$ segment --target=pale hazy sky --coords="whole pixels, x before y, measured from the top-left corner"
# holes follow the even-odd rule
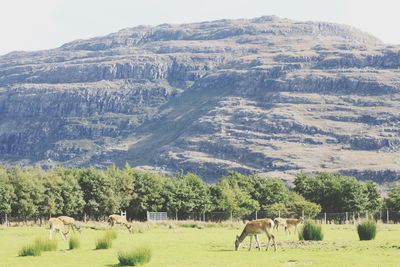
[[[163,23],[171,23],[194,22],[227,18],[251,18],[266,15],[275,15],[296,20],[312,20],[334,22],[348,24],[359,28],[376,36],[385,42],[400,44],[400,0],[254,0],[0,0],[0,55],[16,50],[34,50],[54,48],[73,40],[93,37],[107,34],[123,28],[131,27],[143,24],[150,25],[155,25]]]

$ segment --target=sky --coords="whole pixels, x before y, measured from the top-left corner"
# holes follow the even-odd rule
[[[400,44],[400,0],[251,0],[0,0],[0,55],[13,51],[20,50],[30,51],[54,48],[71,41],[78,39],[84,39],[108,34],[124,28],[140,25],[156,25],[164,23],[186,23],[228,18],[252,18],[267,15],[274,15],[295,20],[308,20],[332,22],[351,25],[376,36],[386,43]]]

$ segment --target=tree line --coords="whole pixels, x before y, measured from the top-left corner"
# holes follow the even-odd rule
[[[248,218],[254,211],[267,210],[274,216],[281,214],[303,214],[312,217],[321,212],[367,211],[376,212],[384,206],[396,210],[400,210],[400,184],[395,184],[384,201],[375,183],[371,182],[362,182],[353,177],[323,173],[314,176],[302,173],[296,177],[293,188],[287,187],[280,179],[261,177],[257,175],[245,175],[234,172],[230,172],[213,184],[208,184],[200,177],[192,173],[171,175],[164,175],[155,172],[139,170],[127,165],[123,168],[111,167],[105,170],[98,170],[94,168],[69,168],[57,167],[46,171],[38,167],[0,167],[0,216],[8,215],[20,221],[43,218],[64,214],[82,219],[86,217],[94,219],[102,219],[110,214],[117,213],[121,210],[126,210],[130,218],[142,220],[146,218],[146,211],[167,211],[174,216],[179,217],[191,212],[209,212],[213,211],[230,212],[234,218]]]

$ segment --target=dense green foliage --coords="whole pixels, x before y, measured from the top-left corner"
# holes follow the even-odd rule
[[[357,226],[357,230],[360,240],[372,240],[374,239],[376,235],[377,229],[376,223],[372,221],[366,221],[361,223]]]
[[[387,208],[394,211],[400,211],[400,182],[393,184],[392,187],[391,187],[385,202]]]
[[[321,173],[316,176],[310,176],[303,173],[296,177],[294,184],[295,184],[295,191],[305,197],[308,200],[320,204],[324,212],[341,212],[352,211],[356,212],[367,211],[373,212],[379,210],[382,204],[381,197],[377,187],[373,182],[362,182],[353,177],[336,174]]]
[[[152,254],[152,252],[150,248],[146,246],[142,246],[130,251],[119,251],[118,256],[119,264],[123,266],[136,266],[141,265],[147,263],[151,260]]]
[[[316,176],[310,176],[302,173],[296,178],[293,192],[278,178],[265,178],[255,175],[245,175],[234,172],[230,172],[215,184],[206,184],[201,177],[191,173],[168,176],[154,172],[138,170],[127,165],[121,169],[113,166],[103,171],[90,168],[70,169],[59,167],[45,171],[40,168],[0,167],[0,219],[6,214],[18,220],[34,220],[63,214],[77,218],[103,219],[109,215],[124,210],[128,210],[128,217],[141,220],[146,218],[146,211],[168,211],[170,217],[184,218],[190,213],[201,213],[215,211],[231,214],[235,218],[252,218],[255,211],[268,210],[268,216],[300,216],[304,212],[305,217],[313,217],[322,211],[328,212],[361,211],[375,212],[382,206],[381,197],[376,185],[371,182],[361,182],[352,177],[323,173]],[[396,209],[400,207],[400,186],[396,186],[392,190],[387,201],[387,205]]]
[[[314,223],[311,221],[306,221],[304,224],[304,225],[299,232],[299,240],[307,240],[322,241],[323,239],[323,235],[321,225],[318,225]]]

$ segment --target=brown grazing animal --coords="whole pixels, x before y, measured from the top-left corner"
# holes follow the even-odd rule
[[[58,216],[60,217],[56,217],[61,220],[65,226],[70,226],[74,233],[76,229],[79,232],[81,232],[81,228],[80,227],[77,223],[74,218],[67,216]]]
[[[108,221],[112,227],[116,224],[121,224],[125,226],[131,234],[132,230],[132,225],[127,221],[125,216],[123,216],[114,214],[109,216]]]
[[[64,229],[64,224],[60,219],[56,218],[50,218],[49,221],[50,226],[49,239],[52,239],[52,235],[54,231],[59,232],[62,239],[65,240],[69,232],[65,232]]]
[[[271,239],[272,239],[275,251],[277,250],[275,239],[274,235],[272,234],[272,230],[274,226],[274,222],[270,219],[260,219],[258,220],[254,220],[247,223],[245,227],[240,236],[236,236],[235,247],[236,252],[240,247],[240,246],[244,239],[248,236],[250,236],[250,242],[249,251],[251,250],[252,244],[252,238],[254,235],[258,246],[258,249],[261,250],[261,249],[258,238],[258,234],[262,233],[266,233],[268,238],[268,242],[266,250],[268,250],[270,245]]]
[[[294,233],[298,232],[297,226],[299,226],[297,225],[303,222],[303,218],[298,218],[300,219],[287,219],[286,222],[285,231],[288,231],[290,235],[291,234],[290,229],[291,226],[294,226],[295,228]]]
[[[286,230],[286,221],[287,219],[286,218],[282,218],[278,217],[280,218],[275,218],[274,221],[274,229],[277,230],[278,230],[279,226],[281,226],[285,227]]]

